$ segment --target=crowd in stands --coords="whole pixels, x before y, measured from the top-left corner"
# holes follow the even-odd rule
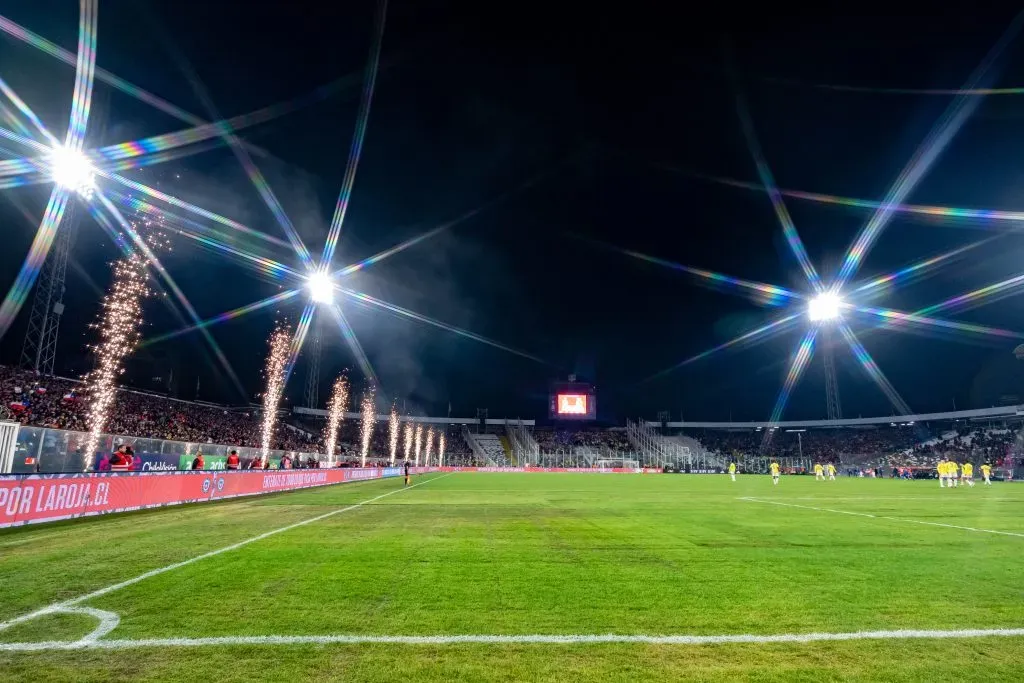
[[[884,464],[894,467],[931,468],[941,459],[949,459],[958,462],[989,463],[997,467],[1002,467],[1004,458],[1008,455],[1017,437],[1017,429],[961,429],[944,432],[939,436],[915,445],[914,448],[892,454],[883,460]]]
[[[922,441],[922,434],[911,427],[883,427],[875,429],[813,429],[800,432],[776,430],[767,438],[764,430],[706,430],[686,431],[687,435],[696,438],[707,450],[723,455],[755,455],[761,453],[775,457],[802,457],[819,462],[835,462],[887,455],[905,450]]]
[[[800,432],[777,430],[766,440],[763,430],[686,430],[685,435],[695,438],[709,452],[728,457],[763,455],[783,458],[800,456],[809,461],[854,464],[865,467],[929,468],[942,457],[964,461],[1001,463],[1016,439],[1017,428],[963,428],[932,434],[922,425],[869,428],[811,429]],[[200,444],[206,443],[245,447],[261,447],[262,415],[257,407],[234,409],[176,400],[153,394],[119,390],[104,433]],[[27,425],[86,432],[88,398],[82,383],[67,379],[38,376],[30,371],[0,365],[0,402],[9,417]],[[537,428],[532,433],[542,453],[569,453],[584,448],[596,453],[632,451],[624,430],[581,425],[577,427]],[[308,419],[301,423],[282,416],[275,433],[272,449],[307,453],[325,451],[322,441],[323,421]],[[340,427],[335,459],[347,465],[359,464],[361,454],[361,424],[348,419]],[[482,465],[462,436],[462,426],[450,426],[446,433],[446,464]],[[386,464],[391,448],[386,424],[378,424],[370,443],[368,464]],[[396,461],[404,458],[404,432],[399,441]],[[495,448],[505,448],[495,439]],[[433,453],[438,449],[435,435]]]
[[[1001,463],[1016,439],[1017,429],[1001,428],[964,428],[942,432],[937,437],[920,425],[862,429],[811,429],[799,432],[777,430],[766,440],[764,431],[744,430],[701,430],[686,433],[697,439],[711,452],[731,457],[762,454],[770,457],[791,458],[802,456],[806,461],[843,463],[869,469],[877,467],[900,468],[932,468],[941,457],[962,461]]]
[[[607,449],[614,451],[629,451],[631,448],[624,429],[603,429],[581,426],[575,429],[557,428],[538,428],[534,430],[533,435],[542,453],[567,452],[580,447],[587,447],[597,452]]]
[[[226,444],[245,447],[261,445],[262,417],[255,408],[244,410],[228,410],[222,407],[173,400],[157,395],[120,390],[105,428],[104,433],[196,443]],[[87,431],[87,398],[84,385],[73,380],[38,376],[33,372],[0,365],[0,397],[12,418],[26,425],[48,427],[76,431]],[[319,437],[282,426],[275,430],[275,449],[298,451],[314,450]]]

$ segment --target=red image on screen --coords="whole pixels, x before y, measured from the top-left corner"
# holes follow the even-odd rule
[[[587,396],[583,394],[558,394],[557,399],[557,412],[561,415],[587,415]]]

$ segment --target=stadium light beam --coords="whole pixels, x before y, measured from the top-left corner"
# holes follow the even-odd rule
[[[333,304],[334,300],[334,292],[335,286],[333,281],[329,274],[325,272],[316,272],[306,278],[306,287],[309,294],[310,298],[314,303],[328,305]]]
[[[834,292],[823,292],[810,300],[808,304],[808,317],[813,322],[822,323],[837,320],[841,315],[841,311],[843,303],[840,297]]]

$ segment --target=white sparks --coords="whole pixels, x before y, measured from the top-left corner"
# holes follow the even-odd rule
[[[265,463],[271,448],[278,408],[284,389],[286,368],[291,344],[291,333],[287,328],[279,327],[274,330],[269,340],[270,351],[267,358],[265,370],[266,382],[263,405],[262,450],[262,457]]]
[[[342,375],[335,380],[328,408],[329,413],[324,438],[326,453],[329,463],[333,466],[337,439],[338,428],[344,417],[344,413],[348,410],[349,392],[349,384],[346,376]]]
[[[432,450],[432,445],[434,433],[433,427],[431,425],[426,432],[426,439],[424,455],[424,465],[429,467]]]
[[[438,437],[438,466],[443,468],[444,464],[445,442],[446,442],[445,435],[444,431],[440,431]]]
[[[406,422],[404,430],[404,460],[408,462],[410,459],[413,443],[413,426],[411,422]]]
[[[399,438],[400,422],[396,406],[392,405],[389,421],[389,435],[390,457],[390,464],[394,465],[396,460],[397,450]]]
[[[361,426],[361,466],[365,467],[375,425],[376,418],[375,409],[375,395],[372,387],[364,393],[361,404],[362,421]]]
[[[140,328],[142,320],[142,301],[149,293],[148,286],[147,259],[140,253],[135,251],[114,263],[111,287],[102,303],[101,319],[98,325],[100,332],[100,343],[95,347],[96,369],[86,377],[90,402],[88,412],[89,434],[83,451],[85,468],[89,471],[116,396],[118,376],[122,373],[124,360],[136,347],[140,339]]]
[[[417,424],[415,428],[414,443],[415,450],[414,453],[414,463],[417,467],[419,464],[420,456],[422,445],[423,428],[422,424]]]

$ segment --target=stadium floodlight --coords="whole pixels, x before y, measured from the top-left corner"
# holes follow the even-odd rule
[[[332,304],[334,300],[334,283],[329,274],[325,272],[317,272],[307,277],[306,286],[312,301],[318,304]]]
[[[825,292],[816,296],[809,301],[808,308],[808,315],[811,321],[816,322],[827,322],[839,318],[843,303],[838,294],[831,292]]]
[[[80,150],[64,146],[53,148],[50,154],[50,173],[54,182],[61,187],[84,196],[89,196],[95,187],[95,170],[85,153]]]

